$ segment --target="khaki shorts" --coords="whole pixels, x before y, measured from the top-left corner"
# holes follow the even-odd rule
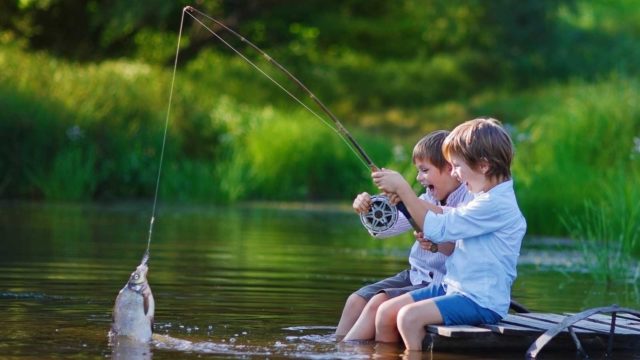
[[[355,293],[368,301],[375,295],[379,293],[385,293],[389,298],[393,298],[409,292],[426,287],[430,284],[426,282],[417,285],[413,285],[410,280],[410,270],[407,269],[393,276],[365,286],[356,291]]]

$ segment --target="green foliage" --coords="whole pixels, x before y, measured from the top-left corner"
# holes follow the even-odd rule
[[[638,200],[640,194],[637,189],[621,189],[609,188],[607,192],[609,196],[596,203],[585,201],[583,209],[579,213],[567,214],[561,218],[571,237],[580,241],[581,249],[590,273],[598,280],[606,282],[619,281],[628,281],[635,284],[640,276],[640,266],[631,255],[640,253],[640,203],[629,204],[627,196],[631,195],[632,199]],[[621,201],[610,201],[615,198]]]
[[[306,114],[294,113],[284,117],[280,115],[272,116],[268,115],[248,133],[245,141],[243,158],[248,170],[249,193],[252,197],[273,196],[277,199],[288,200],[298,199],[343,198],[353,196],[367,179],[366,169],[349,150],[338,136],[319,122],[309,118]]]
[[[559,214],[580,214],[585,201],[600,205],[602,189],[619,180],[628,188],[639,182],[640,113],[638,108],[640,49],[637,45],[640,12],[632,1],[556,1],[374,1],[350,0],[328,6],[321,1],[237,2],[210,1],[197,7],[221,19],[258,44],[312,89],[342,120],[378,165],[398,169],[409,179],[415,174],[407,156],[414,142],[428,131],[449,127],[479,115],[494,115],[511,128],[517,151],[514,172],[519,200],[528,221],[530,234],[567,234]],[[50,0],[9,2],[0,5],[0,149],[0,197],[71,200],[150,197],[155,187],[171,77],[170,72],[183,2],[83,2]],[[350,198],[360,190],[374,191],[366,170],[339,137],[291,99],[187,16],[173,101],[160,192],[164,200],[222,202],[258,199],[293,200]],[[266,72],[315,110],[316,106],[269,63],[239,40],[224,36]],[[637,193],[626,192],[628,204],[640,203]],[[587,215],[577,215],[576,221],[587,221]],[[637,245],[628,245],[629,251],[637,252]]]
[[[2,121],[0,121],[0,154],[0,178],[2,178],[0,189],[0,196],[5,198],[29,196],[33,196],[35,189],[25,183],[27,168],[37,169],[51,162],[51,154],[58,149],[63,141],[64,125],[64,117],[51,116],[51,113],[64,113],[51,104],[45,101],[35,100],[20,92],[12,91],[6,87],[7,82],[1,82],[0,89],[0,107],[2,111]]]
[[[18,92],[7,91],[0,101],[7,111],[2,116],[3,157],[12,160],[0,170],[6,174],[2,187],[4,197],[43,197],[49,200],[79,200],[150,196],[155,189],[166,108],[165,98],[169,88],[169,74],[156,68],[139,63],[111,62],[81,67],[54,60],[43,55],[33,56],[16,49],[5,49],[0,54],[0,64],[16,70],[2,75],[5,84],[11,84]],[[199,75],[195,67],[176,80],[179,87],[172,109],[160,191],[165,200],[223,202],[258,198],[283,200],[306,199],[332,199],[350,197],[359,190],[371,186],[366,170],[337,134],[318,119],[306,112],[262,108],[240,103],[227,96],[211,97],[190,79]],[[391,158],[390,146],[384,139],[368,138],[361,141],[372,157],[385,166]],[[214,78],[208,77],[202,82],[215,84]]]
[[[514,170],[518,184],[519,198],[529,224],[529,231],[560,234],[564,231],[558,222],[548,221],[562,211],[576,212],[586,200],[593,201],[598,200],[607,184],[624,179],[625,183],[636,184],[640,181],[637,139],[640,132],[640,106],[635,100],[640,94],[640,83],[635,80],[623,80],[615,78],[593,85],[577,82],[569,86],[558,86],[546,90],[544,97],[537,100],[543,102],[548,98],[553,99],[550,103],[557,103],[556,107],[546,108],[544,113],[534,113],[522,124],[520,132],[515,134],[517,155]],[[632,201],[640,202],[637,192]],[[610,199],[606,201],[619,201],[619,199]]]
[[[413,83],[428,83],[422,96],[410,96],[402,105],[425,101],[431,103],[463,95],[467,96],[478,90],[498,85],[519,88],[549,77],[564,78],[573,74],[599,73],[616,66],[611,57],[595,53],[591,42],[614,50],[620,55],[632,52],[637,61],[638,52],[625,35],[635,28],[618,30],[610,19],[633,7],[631,3],[621,3],[611,9],[597,6],[591,2],[574,0],[542,1],[533,0],[467,1],[434,0],[429,2],[410,0],[391,2],[380,0],[355,0],[339,2],[328,6],[324,1],[228,2],[217,0],[195,4],[198,9],[226,22],[238,31],[266,48],[304,78],[321,81],[327,69],[340,69],[344,56],[358,59],[358,63],[344,69],[362,79],[373,82],[376,91],[390,79],[384,70],[376,80],[377,72],[358,70],[379,63],[396,63],[392,70],[406,66],[415,70],[394,82],[399,86],[410,85],[417,68],[427,68]],[[77,59],[126,56],[162,64],[171,62],[173,35],[179,28],[181,9],[190,2],[145,1],[133,2],[121,0],[107,2],[47,0],[43,1],[21,1],[0,6],[0,27],[28,40],[30,46]],[[189,16],[185,15],[185,50],[190,58],[205,48],[220,45]],[[363,106],[392,105],[407,98],[394,91],[383,92],[381,102],[359,103]],[[602,16],[597,28],[583,26],[580,16],[594,8]],[[338,94],[331,89],[320,94],[324,98],[341,98],[353,89]],[[636,61],[629,59],[627,68],[637,69]],[[593,31],[605,27],[609,32]],[[324,67],[322,72],[314,70]]]
[[[42,193],[47,200],[59,200],[70,201],[91,200],[98,181],[96,177],[95,170],[96,165],[95,152],[90,148],[86,150],[80,147],[75,147],[71,148],[66,148],[58,152],[55,156],[52,163],[46,168],[30,169],[26,169],[27,179],[34,184],[37,189]]]
[[[58,199],[76,199],[78,194],[62,194],[76,187],[71,184],[66,188],[60,184],[66,171],[63,159],[71,161],[78,172],[76,181],[84,184],[82,198],[116,195],[137,196],[141,188],[147,189],[156,177],[153,171],[156,160],[155,154],[162,129],[152,123],[158,117],[159,97],[152,92],[162,90],[158,81],[149,81],[148,75],[163,78],[144,65],[107,62],[99,66],[91,65],[80,68],[40,54],[34,56],[6,47],[0,54],[0,64],[14,70],[0,75],[6,96],[2,96],[3,105],[2,134],[7,137],[2,147],[7,153],[7,159],[15,159],[9,171],[16,184],[6,189],[14,196],[22,196],[26,193]],[[39,184],[34,188],[21,183],[28,178]],[[141,186],[132,185],[132,179],[142,179]],[[48,179],[58,184],[49,186],[45,185]],[[28,169],[30,176],[23,173],[23,169]],[[158,99],[156,104],[150,103],[151,99]]]

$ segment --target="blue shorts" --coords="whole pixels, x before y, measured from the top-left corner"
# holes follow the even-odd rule
[[[432,298],[441,314],[445,325],[466,325],[495,324],[501,320],[501,316],[489,309],[480,306],[467,297],[459,293],[447,295],[442,285],[435,285],[416,290],[411,292],[412,299],[416,302]]]

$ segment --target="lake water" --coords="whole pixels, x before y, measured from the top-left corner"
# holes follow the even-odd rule
[[[151,207],[149,203],[97,205],[60,205],[20,203],[0,203],[0,311],[3,320],[0,329],[0,357],[9,359],[66,358],[124,358],[157,359],[224,358],[397,359],[404,353],[401,345],[336,343],[333,333],[346,298],[361,285],[393,274],[406,267],[406,256],[412,242],[410,234],[385,241],[370,238],[348,207],[291,205],[252,205],[233,207],[159,206],[151,246],[149,281],[156,301],[155,332],[170,337],[174,342],[153,344],[139,354],[110,346],[107,338],[114,299],[142,257],[146,246]],[[637,285],[623,283],[606,286],[594,282],[591,276],[581,271],[582,256],[565,241],[528,238],[524,242],[517,281],[513,289],[513,298],[535,311],[563,312],[613,304],[639,309],[640,295]],[[424,358],[447,359],[523,358],[523,354],[478,353],[452,354],[434,352],[421,354]],[[640,358],[640,354],[627,354],[633,358]]]

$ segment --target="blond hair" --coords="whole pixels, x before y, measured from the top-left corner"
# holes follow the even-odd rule
[[[428,134],[418,141],[414,147],[413,152],[412,159],[414,163],[418,160],[426,160],[428,161],[440,170],[443,170],[447,164],[447,160],[445,158],[442,151],[442,146],[445,139],[449,133],[449,131],[443,130],[437,130]]]
[[[478,118],[464,122],[457,126],[447,137],[444,141],[442,149],[445,158],[450,161],[452,155],[460,156],[472,169],[477,170],[482,161],[488,163],[488,169],[485,175],[490,178],[495,178],[499,180],[506,180],[511,178],[511,173],[510,168],[513,157],[513,145],[510,136],[499,121],[493,118]]]

